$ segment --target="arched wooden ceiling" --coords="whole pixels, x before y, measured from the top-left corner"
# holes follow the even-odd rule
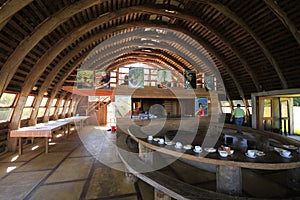
[[[208,52],[204,54],[207,60],[212,61],[217,68],[224,82],[227,93],[230,99],[250,98],[252,92],[294,88],[300,88],[299,74],[300,68],[300,1],[296,0],[218,0],[113,0],[21,0],[1,0],[0,5],[0,26],[1,30],[0,55],[0,83],[1,93],[6,90],[19,92],[25,97],[31,93],[48,94],[60,97],[64,93],[60,88],[64,85],[70,86],[73,82],[77,69],[93,49],[116,35],[128,33],[135,28],[152,27],[172,30],[179,33],[178,37],[193,45],[199,44]],[[143,59],[144,63],[151,62],[164,63],[177,70],[192,68],[194,64],[185,59],[175,51],[159,48],[154,45],[150,48],[153,53],[148,53],[140,49],[125,51],[118,55],[119,51],[115,51],[115,59],[104,66],[110,68],[132,62],[134,53],[137,60],[146,54],[149,59]],[[184,54],[188,55],[187,49],[179,46],[175,47]],[[38,89],[31,91],[35,85]],[[120,42],[119,46],[126,45]]]

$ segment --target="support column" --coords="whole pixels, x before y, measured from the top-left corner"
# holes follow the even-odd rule
[[[153,150],[148,148],[144,146],[139,143],[139,157],[145,162],[151,165],[153,165]]]
[[[154,200],[171,200],[171,197],[166,194],[165,194],[162,192],[156,189],[154,189]]]
[[[218,167],[217,165],[216,180],[217,188],[217,192],[233,195],[237,196],[242,194],[242,176],[241,169],[240,167],[230,166],[219,165]]]

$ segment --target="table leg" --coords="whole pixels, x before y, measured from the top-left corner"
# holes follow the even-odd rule
[[[48,137],[45,137],[45,153],[49,153],[48,152],[49,145],[48,147],[49,144],[48,141]]]
[[[19,142],[19,155],[22,155],[22,138],[20,137],[18,138]]]
[[[83,126],[83,120],[80,120],[80,130],[82,130]]]
[[[67,136],[71,134],[70,129],[70,124],[68,122],[67,127]]]
[[[217,168],[216,178],[217,190],[218,192],[225,193],[231,195],[238,195],[242,194],[242,177],[241,168],[236,166],[230,166],[219,165]]]

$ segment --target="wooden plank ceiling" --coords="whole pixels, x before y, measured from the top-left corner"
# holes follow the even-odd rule
[[[66,94],[61,88],[65,86],[73,86],[76,77],[77,69],[85,65],[89,69],[112,69],[137,61],[145,63],[158,63],[181,72],[185,69],[196,69],[209,75],[218,72],[220,76],[215,75],[223,81],[229,98],[233,99],[250,98],[251,93],[255,92],[282,89],[299,88],[300,60],[300,1],[296,0],[275,1],[271,0],[200,0],[83,0],[22,0],[2,0],[0,12],[0,84],[1,92],[8,91],[20,92],[25,96],[31,93],[41,93],[59,97]],[[219,80],[218,87],[222,87]],[[72,94],[68,91],[67,96]]]

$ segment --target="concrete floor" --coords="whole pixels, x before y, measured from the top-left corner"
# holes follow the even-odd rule
[[[103,199],[120,199],[124,200],[145,199],[153,199],[153,189],[147,185],[140,182],[134,184],[126,182],[125,173],[116,169],[124,169],[123,165],[112,148],[105,147],[107,139],[113,143],[116,135],[106,131],[107,127],[100,127],[96,130],[91,127],[86,127],[85,130],[92,135],[96,135],[100,142],[97,147],[101,154],[101,158],[94,156],[86,149],[82,140],[75,132],[67,137],[53,138],[53,144],[49,146],[49,154],[44,154],[44,140],[35,140],[34,144],[25,145],[24,151],[23,155],[17,157],[17,154],[8,154],[4,157],[0,159],[0,200],[18,200],[22,199],[39,200],[52,200]],[[39,148],[32,150],[36,145]],[[142,196],[142,193],[148,196]]]
[[[36,139],[33,144],[28,144],[24,146],[24,154],[18,157],[17,153],[13,154],[7,154],[0,159],[0,200],[19,200],[21,199],[30,200],[34,199],[39,200],[75,200],[79,199],[83,200],[110,199],[131,200],[135,199],[142,200],[153,200],[154,189],[147,184],[139,180],[134,183],[129,182],[124,173],[124,166],[117,155],[115,146],[116,134],[107,131],[108,127],[91,126],[87,126],[77,134],[76,131],[66,137],[53,138],[49,147],[49,153],[45,154],[44,139]],[[293,197],[299,197],[300,191],[299,187],[300,183],[291,182],[287,177],[285,171],[271,171],[243,170],[243,190],[246,196],[264,198],[284,197],[288,196]],[[172,176],[192,185],[214,191],[216,187],[214,173],[207,172],[178,161],[159,171]]]

